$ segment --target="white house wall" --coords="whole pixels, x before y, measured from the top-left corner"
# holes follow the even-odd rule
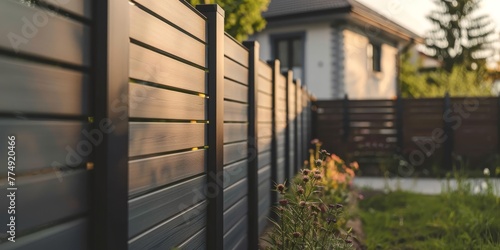
[[[315,23],[279,28],[267,28],[262,32],[253,37],[260,43],[260,57],[264,60],[271,60],[271,42],[270,35],[284,34],[298,32],[305,32],[305,51],[304,56],[305,68],[305,79],[302,79],[308,90],[312,92],[318,99],[322,99],[331,98],[333,94],[331,70],[332,61],[331,32],[330,23]]]
[[[368,68],[368,62],[367,49],[369,42],[368,38],[358,33],[346,29],[343,31],[344,37],[345,67],[344,84],[344,88],[350,99],[383,99],[394,98],[396,95],[396,73],[396,62],[397,48],[384,44],[381,47],[381,72],[374,72]]]

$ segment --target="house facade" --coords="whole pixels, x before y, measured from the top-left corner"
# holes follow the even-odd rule
[[[266,29],[252,37],[261,44],[260,57],[267,60],[276,58],[281,60],[281,71],[293,70],[296,78],[308,83],[307,88],[319,99],[336,99],[343,98],[347,94],[350,99],[384,99],[397,97],[397,83],[399,50],[410,43],[422,40],[419,36],[367,7],[353,0],[272,0],[267,11],[263,13],[268,23]]]

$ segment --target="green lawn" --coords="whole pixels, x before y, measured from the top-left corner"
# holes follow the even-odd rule
[[[385,194],[376,194],[360,202],[359,207],[368,249],[451,249],[455,250],[462,249],[500,249],[500,199],[492,195],[473,195],[468,192],[455,192],[438,195],[426,195],[398,191]]]

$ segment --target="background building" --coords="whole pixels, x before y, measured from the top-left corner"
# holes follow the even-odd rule
[[[373,99],[392,98],[397,95],[398,50],[413,41],[421,41],[420,37],[416,34],[367,7],[353,0],[272,0],[267,11],[263,15],[267,21],[267,28],[252,37],[261,44],[260,57],[267,60],[275,58],[280,59],[282,71],[293,69],[296,78],[308,83],[307,88],[319,99],[334,99],[343,98],[346,93],[352,99]]]

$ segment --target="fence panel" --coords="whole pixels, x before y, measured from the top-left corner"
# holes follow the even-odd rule
[[[297,149],[297,154],[296,155],[299,168],[302,168],[304,165],[304,161],[306,153],[307,152],[303,152],[304,147],[304,143],[302,134],[304,125],[303,124],[303,111],[304,113],[302,101],[303,103],[302,90],[301,85],[299,80],[297,80],[296,87],[296,93],[297,117],[296,121],[297,137],[296,145]]]
[[[11,223],[10,216],[15,216],[15,243],[10,243],[5,237],[0,244],[0,249],[85,249],[89,247],[88,239],[90,203],[90,175],[93,164],[91,160],[94,145],[89,143],[85,134],[90,132],[94,126],[88,118],[94,116],[89,68],[91,60],[90,45],[92,27],[84,20],[90,20],[90,1],[80,1],[80,5],[65,5],[57,6],[52,10],[42,6],[16,1],[1,1],[0,6],[1,35],[0,40],[0,85],[0,136],[5,144],[0,155],[0,160],[4,165],[0,171],[0,186],[18,188],[22,194],[16,195],[16,214],[1,213],[0,221],[3,226]],[[2,207],[9,208],[9,200],[7,195],[18,190],[8,190],[2,187],[0,203]],[[15,136],[14,158],[8,159],[7,148],[7,136]],[[15,185],[9,184],[7,177],[14,177],[7,172],[15,173]],[[6,169],[8,160],[15,161],[15,169]],[[64,16],[71,11],[72,17]]]
[[[243,46],[223,31],[224,11],[218,5],[203,5],[195,8],[183,1],[164,2],[141,0],[124,1],[114,0],[35,1],[7,0],[0,2],[0,31],[7,35],[0,38],[0,137],[16,135],[16,185],[24,194],[17,198],[16,244],[2,241],[0,249],[169,249],[173,247],[184,249],[256,249],[259,236],[267,225],[271,206],[276,197],[271,195],[274,182],[280,182],[293,177],[302,149],[301,143],[309,137],[309,95],[293,82],[291,72],[286,76],[280,73],[277,60],[273,67],[259,60],[259,43],[248,42]],[[12,44],[9,36],[22,34],[26,24],[25,16],[37,34],[21,44]],[[7,167],[0,170],[0,184],[7,184]],[[3,214],[0,221],[7,226],[10,218]],[[0,199],[0,205],[8,208],[7,199]],[[0,161],[7,162],[6,154],[0,154]]]
[[[302,99],[302,129],[301,133],[302,137],[302,150],[301,150],[304,154],[302,158],[302,161],[309,160],[309,155],[308,148],[309,150],[311,144],[310,143],[311,139],[309,138],[310,122],[311,121],[310,116],[310,105],[309,98],[310,100],[309,94],[306,89],[306,87],[302,88],[302,95],[301,93]]]
[[[343,102],[338,100],[334,101],[317,101],[316,104],[317,108],[316,115],[316,128],[318,137],[323,143],[322,147],[328,151],[333,152],[337,154],[342,154],[341,150],[343,149],[342,145],[343,125]]]
[[[273,92],[272,85],[272,68],[263,61],[257,62],[258,74],[257,84],[258,94],[257,110],[258,130],[258,177],[259,217],[259,233],[262,233],[267,224],[271,203],[271,142],[273,134],[272,134],[272,98]],[[269,100],[271,105],[268,105],[266,101],[261,104],[260,100]]]
[[[285,77],[281,73],[278,77],[277,82],[276,105],[277,103],[276,112],[276,131],[277,149],[276,155],[277,159],[276,162],[277,172],[276,183],[284,183],[285,179],[287,179],[286,172],[286,154],[287,156],[286,147],[286,135],[287,120],[286,85],[287,82]]]
[[[205,241],[206,213],[207,202],[204,194],[207,181],[206,177],[207,113],[206,57],[205,18],[181,2],[173,1],[172,5],[151,1],[137,1],[136,5],[130,5],[130,80],[129,183],[129,249],[142,249],[154,247],[169,248],[181,245],[200,245]],[[180,15],[191,17],[192,21],[188,22],[179,19]]]
[[[290,182],[297,170],[295,155],[296,146],[295,143],[295,124],[294,120],[296,119],[296,111],[295,107],[296,103],[295,96],[295,91],[296,91],[293,79],[293,72],[289,71],[287,75],[287,116],[288,114],[287,121],[287,135],[286,150],[288,155],[286,163],[287,173],[286,177]]]
[[[224,165],[224,182],[229,184],[224,184],[224,246],[228,249],[237,249],[243,240],[246,243],[248,223],[247,217],[248,209],[248,181],[247,177],[248,165],[248,98],[248,65],[249,53],[247,49],[226,34],[224,39],[225,67],[224,75],[225,87],[230,83],[237,87],[238,93],[231,89],[224,89]],[[232,137],[240,137],[231,140]],[[242,95],[238,98],[236,95]],[[233,128],[230,131],[225,130]]]
[[[451,98],[451,102],[455,112],[450,118],[456,120],[452,128],[456,126],[454,133],[454,152],[459,155],[468,155],[474,157],[486,157],[497,152],[498,138],[498,98]]]

